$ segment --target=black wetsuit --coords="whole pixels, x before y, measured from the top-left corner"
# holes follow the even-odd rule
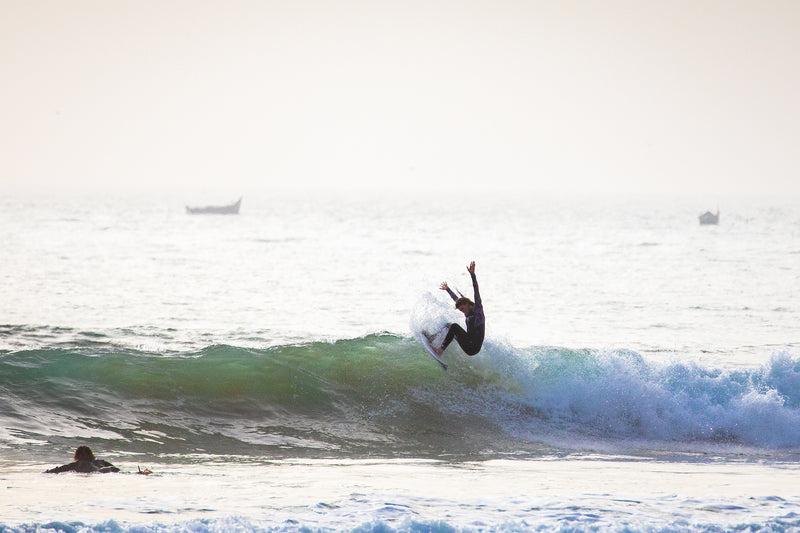
[[[454,338],[465,353],[471,356],[477,354],[481,349],[485,333],[485,317],[476,277],[474,273],[470,273],[472,279],[474,294],[474,305],[472,309],[466,316],[466,332],[459,324],[451,324],[441,347],[444,351]],[[447,291],[454,301],[459,298],[447,287]]]
[[[72,463],[53,468],[45,471],[45,473],[59,473],[68,472],[91,473],[96,472],[100,473],[119,472],[120,469],[103,460],[96,459],[92,461],[84,460],[76,461]]]

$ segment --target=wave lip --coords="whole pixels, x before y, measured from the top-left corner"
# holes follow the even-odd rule
[[[655,363],[632,351],[599,351],[544,347],[518,348],[489,341],[477,357],[467,357],[456,348],[444,354],[450,369],[444,373],[412,338],[383,333],[355,339],[274,346],[262,350],[215,344],[198,351],[163,353],[109,347],[99,350],[94,342],[78,347],[26,350],[0,354],[0,446],[13,449],[45,443],[67,452],[81,439],[101,448],[158,455],[196,453],[326,457],[402,456],[429,457],[562,453],[558,450],[632,449],[684,451],[743,448],[800,452],[800,360],[787,352],[778,352],[762,367],[730,370],[707,368],[693,362]]]

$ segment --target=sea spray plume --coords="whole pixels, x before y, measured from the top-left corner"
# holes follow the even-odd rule
[[[412,333],[417,334],[421,333],[431,336],[436,336],[434,342],[442,340],[438,337],[443,337],[446,332],[447,326],[452,323],[463,322],[463,315],[453,310],[452,306],[449,302],[445,302],[428,292],[422,293],[413,307],[410,317],[409,326]]]

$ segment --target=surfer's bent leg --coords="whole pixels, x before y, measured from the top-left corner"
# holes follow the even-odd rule
[[[483,339],[483,335],[480,335],[480,338],[472,338],[459,324],[451,324],[440,349],[443,351],[447,348],[454,338],[465,353],[471,356],[477,354],[481,348]]]
[[[467,336],[466,331],[459,325],[454,323],[450,325],[450,326],[441,347],[442,352],[447,348],[455,337],[457,341],[463,348],[463,343],[466,339]]]

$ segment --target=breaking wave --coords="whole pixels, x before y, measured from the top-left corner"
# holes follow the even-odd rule
[[[785,352],[777,352],[761,367],[733,369],[707,368],[693,362],[655,363],[632,351],[575,350],[555,347],[519,348],[489,341],[479,355],[470,359],[453,346],[444,356],[450,368],[445,373],[412,338],[384,333],[333,342],[313,342],[256,349],[217,344],[198,351],[162,353],[96,345],[0,352],[0,445],[12,454],[40,450],[68,452],[80,441],[108,450],[164,456],[195,454],[332,457],[492,457],[501,455],[552,453],[559,450],[634,449],[684,450],[737,446],[795,453],[800,446],[800,360]]]

